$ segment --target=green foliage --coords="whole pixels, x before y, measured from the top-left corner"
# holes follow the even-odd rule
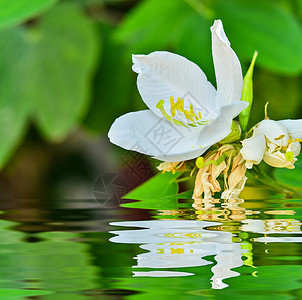
[[[121,42],[127,43],[131,51],[138,53],[147,51],[164,50],[168,46],[184,20],[191,11],[190,7],[182,0],[178,1],[172,0],[145,0],[131,12],[126,17],[115,34],[116,39]]]
[[[97,47],[95,34],[90,21],[85,18],[76,6],[66,4],[58,6],[43,17],[36,26],[11,29],[0,31],[0,39],[3,45],[0,50],[0,135],[2,142],[0,148],[0,167],[4,164],[24,133],[28,119],[34,119],[41,132],[45,137],[55,141],[63,139],[72,130],[86,110],[89,98],[89,81],[95,64]]]
[[[233,47],[240,58],[245,59],[250,58],[255,50],[259,51],[259,56],[257,60],[260,65],[275,72],[279,72],[285,74],[295,74],[301,71],[302,65],[302,37],[301,28],[295,18],[276,3],[269,1],[256,0],[252,1],[230,0],[227,1],[219,0],[214,7],[215,11],[215,16],[222,19],[226,32],[230,39]]]
[[[255,52],[250,66],[243,80],[243,86],[242,90],[241,101],[245,101],[249,103],[249,106],[245,109],[239,114],[239,120],[241,127],[242,131],[246,131],[249,120],[252,105],[253,101],[253,72],[256,59],[256,58],[258,54],[259,53]]]
[[[171,171],[164,174],[160,173],[150,179],[146,182],[124,196],[122,197],[125,199],[140,200],[140,202],[129,203],[121,205],[124,207],[129,207],[149,209],[173,209],[177,208],[177,201],[181,194],[178,194],[178,185],[175,180],[183,173],[181,172],[176,172],[174,175]]]
[[[175,52],[186,57],[199,65],[214,85],[215,79],[211,51],[211,38],[210,27],[215,19],[221,19],[228,37],[241,62],[244,71],[255,50],[259,52],[254,79],[254,104],[251,111],[250,124],[254,124],[263,118],[263,108],[266,101],[270,101],[269,114],[272,119],[300,117],[301,100],[300,102],[302,60],[301,5],[300,1],[246,0],[220,0],[212,1],[190,0],[153,0],[135,1],[130,5],[120,1],[82,0],[61,1],[56,6],[57,0],[0,0],[0,71],[0,137],[2,142],[0,148],[0,169],[6,163],[22,140],[27,130],[29,121],[34,123],[44,138],[50,141],[63,141],[80,122],[92,132],[106,134],[114,119],[127,112],[146,108],[140,97],[135,83],[136,75],[131,69],[131,54],[146,54],[158,50],[166,50]],[[98,56],[102,47],[102,56],[99,61]],[[128,9],[135,3],[132,9]]]
[[[0,29],[9,27],[20,24],[28,19],[36,16],[41,13],[45,11],[55,4],[59,0],[19,0],[15,1],[9,0],[0,0]]]
[[[209,62],[210,38],[209,28],[214,19],[220,18],[224,22],[224,26],[234,48],[241,59],[248,60],[256,49],[259,53],[259,64],[273,71],[288,74],[294,74],[300,72],[302,67],[302,58],[300,54],[302,50],[302,36],[301,29],[295,18],[278,4],[267,0],[247,1],[236,0],[208,2],[208,7],[204,7],[199,1],[187,1],[183,0],[175,1],[146,0],[138,6],[125,18],[116,34],[118,40],[128,44],[131,50],[138,53],[166,49],[173,47],[182,54],[205,66],[205,70],[209,69]]]
[[[298,160],[295,164],[295,169],[286,169],[284,168],[276,169],[274,173],[276,179],[283,184],[290,187],[295,188],[299,190],[302,190],[302,159],[301,154],[299,158],[298,156]]]

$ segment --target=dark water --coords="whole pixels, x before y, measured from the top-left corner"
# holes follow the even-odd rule
[[[302,200],[297,199],[265,198],[267,199],[247,200],[242,203],[216,203],[208,204],[196,211],[189,208],[189,201],[182,205],[187,208],[175,210],[157,210],[116,208],[106,209],[93,200],[58,201],[54,204],[48,206],[37,201],[16,200],[6,204],[2,211],[0,223],[0,299],[171,299],[302,299],[302,252],[301,241]]]

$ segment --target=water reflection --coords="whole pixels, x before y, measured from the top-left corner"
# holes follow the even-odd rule
[[[111,242],[120,243],[132,243],[143,244],[139,247],[149,252],[140,254],[136,257],[137,265],[132,267],[139,268],[175,268],[203,266],[214,263],[206,257],[213,255],[216,262],[212,269],[213,276],[211,277],[212,287],[216,289],[222,288],[228,286],[221,280],[240,275],[239,273],[232,270],[231,269],[241,266],[243,262],[241,258],[242,254],[248,251],[242,248],[240,243],[233,243],[232,240],[235,235],[229,232],[212,230],[206,227],[220,225],[222,223],[190,220],[153,220],[151,221],[115,222],[110,224],[116,226],[137,227],[146,229],[113,231],[112,233],[118,235],[110,239]],[[170,271],[155,272],[133,272],[134,276],[154,276],[158,277],[195,275],[194,273],[180,272],[174,273]]]
[[[109,232],[116,235],[109,240],[114,243],[139,244],[141,249],[146,251],[133,258],[138,262],[132,268],[155,269],[150,271],[142,270],[133,271],[133,277],[164,277],[195,276],[194,267],[189,272],[183,268],[212,265],[209,280],[213,289],[222,289],[229,286],[223,280],[241,275],[236,268],[243,266],[250,268],[250,272],[253,276],[257,276],[253,255],[253,248],[258,243],[263,243],[266,248],[269,243],[298,243],[302,242],[302,236],[298,238],[297,234],[301,234],[301,221],[291,217],[297,212],[286,209],[274,209],[274,205],[263,211],[254,210],[239,206],[240,203],[215,203],[205,203],[196,210],[160,210],[161,218],[170,217],[164,220],[114,222],[109,224],[113,226],[133,227],[136,229],[111,231]],[[176,220],[180,218],[193,218],[196,220]],[[267,248],[264,253],[269,253]]]

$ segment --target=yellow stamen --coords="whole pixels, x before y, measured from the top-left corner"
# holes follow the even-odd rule
[[[162,99],[157,103],[156,108],[158,108],[161,112],[164,117],[169,121],[175,123],[173,124],[180,125],[186,127],[190,126],[191,127],[198,127],[198,125],[205,125],[209,122],[207,120],[203,121],[202,116],[200,111],[198,111],[197,116],[195,113],[193,107],[193,105],[190,105],[190,109],[188,110],[184,109],[184,100],[179,97],[178,97],[176,102],[174,102],[174,99],[171,95],[170,100],[171,112],[171,116],[165,111],[164,104],[164,100]],[[184,123],[180,121],[173,118],[176,114],[176,112],[182,113],[191,123]]]
[[[281,135],[278,137],[273,139],[277,141],[278,140],[283,139],[281,138],[285,137],[285,135]]]
[[[176,112],[176,111],[183,112],[184,110],[184,100],[179,97],[178,97],[176,102],[174,102],[174,99],[171,95],[170,99],[171,111],[171,117],[174,117]]]
[[[157,103],[156,108],[159,108],[164,117],[169,121],[175,123],[173,124],[180,125],[186,127],[188,127],[182,123],[182,122],[171,118],[166,112],[163,106],[164,104],[164,100],[161,100]]]
[[[194,106],[190,105],[190,110],[188,111],[189,110],[184,110],[184,111],[186,118],[193,122],[194,122],[193,116],[197,121],[198,119],[198,118],[194,112],[193,107]]]

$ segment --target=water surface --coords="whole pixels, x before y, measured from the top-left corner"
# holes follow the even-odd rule
[[[104,208],[94,200],[58,201],[56,205],[47,206],[36,201],[30,205],[20,200],[2,210],[0,225],[0,299],[170,299],[191,299],[195,298],[214,299],[272,299],[302,299],[302,256],[301,237],[302,203],[300,199],[271,198],[246,200],[242,203],[224,203],[220,200],[205,205],[197,210],[191,209],[189,200],[181,204],[178,210],[157,210],[114,207],[110,209]]]

